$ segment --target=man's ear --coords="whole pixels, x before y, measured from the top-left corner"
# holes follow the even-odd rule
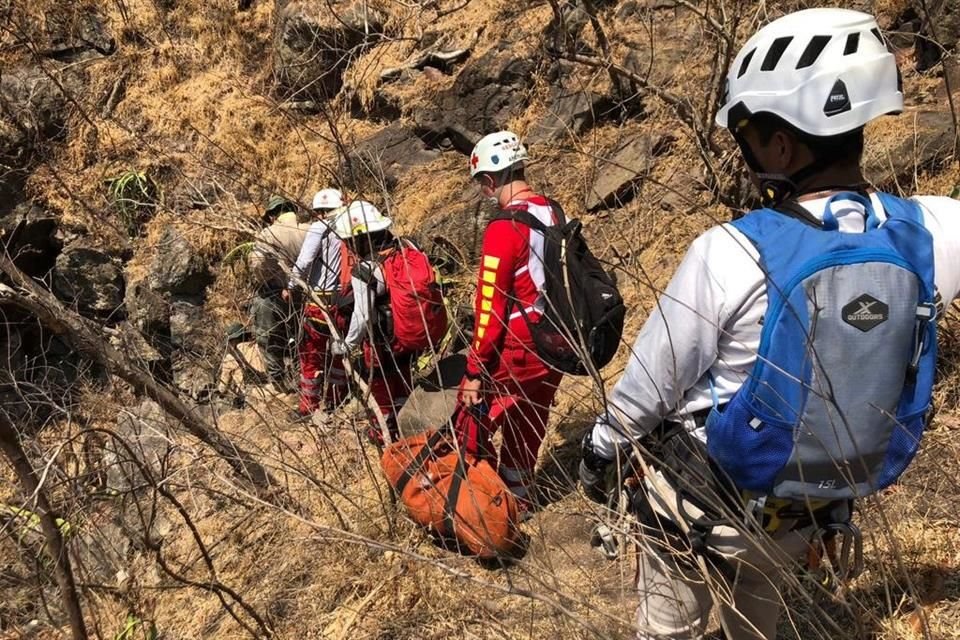
[[[793,164],[797,156],[798,142],[795,136],[790,132],[781,129],[775,132],[771,138],[769,147],[771,151],[771,158],[777,165],[777,172],[786,172],[789,167]]]

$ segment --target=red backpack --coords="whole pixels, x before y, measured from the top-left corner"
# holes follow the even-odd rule
[[[388,293],[392,318],[393,332],[391,350],[395,353],[414,353],[437,347],[448,329],[448,319],[440,286],[427,256],[410,242],[402,241],[400,248],[390,253],[382,262],[382,268]]]

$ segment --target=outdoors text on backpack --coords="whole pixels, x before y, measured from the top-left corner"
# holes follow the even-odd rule
[[[514,220],[544,235],[544,268],[545,282],[543,294],[546,302],[544,313],[538,321],[532,322],[524,313],[539,356],[549,365],[563,372],[578,375],[588,375],[609,363],[619,346],[625,317],[625,307],[613,277],[605,271],[590,250],[582,234],[582,224],[576,220],[567,220],[559,203],[549,200],[558,223],[548,227],[527,211],[510,209],[499,212],[491,220]]]
[[[879,491],[894,482],[904,471],[918,449],[931,399],[936,357],[936,334],[932,240],[916,203],[884,194],[877,194],[889,219],[880,224],[868,198],[857,193],[840,193],[829,199],[820,229],[771,209],[759,210],[731,223],[755,245],[766,277],[768,304],[757,360],[749,379],[725,407],[713,409],[706,424],[708,454],[740,489],[794,500],[857,498]],[[841,233],[829,206],[836,199],[863,204],[866,220],[864,233]]]

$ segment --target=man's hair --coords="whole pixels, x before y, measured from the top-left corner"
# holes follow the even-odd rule
[[[475,179],[479,180],[482,175],[490,176],[498,187],[513,181],[521,180],[525,180],[524,168],[522,164],[508,167],[498,172],[481,172],[476,175]]]
[[[778,130],[788,131],[800,142],[806,145],[818,161],[825,160],[831,164],[854,163],[859,165],[864,149],[864,131],[862,127],[849,132],[832,136],[814,136],[799,130],[778,116],[770,113],[760,112],[750,118],[749,123],[756,131],[762,144],[767,144]]]

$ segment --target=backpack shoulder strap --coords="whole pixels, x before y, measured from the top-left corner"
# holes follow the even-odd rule
[[[567,221],[567,217],[563,208],[558,202],[550,198],[546,198],[548,202],[556,217],[556,225],[564,225]]]
[[[527,211],[521,210],[508,209],[499,211],[490,218],[489,222],[504,220],[511,220],[522,224],[542,233],[546,231],[547,227],[538,219]]]
[[[797,220],[817,229],[822,229],[824,224],[819,220],[804,207],[794,200],[789,200],[782,203],[773,209],[779,213],[793,219]]]
[[[914,200],[902,198],[893,195],[878,191],[876,194],[888,219],[903,219],[911,221],[924,226],[924,220],[922,210],[919,204]]]

